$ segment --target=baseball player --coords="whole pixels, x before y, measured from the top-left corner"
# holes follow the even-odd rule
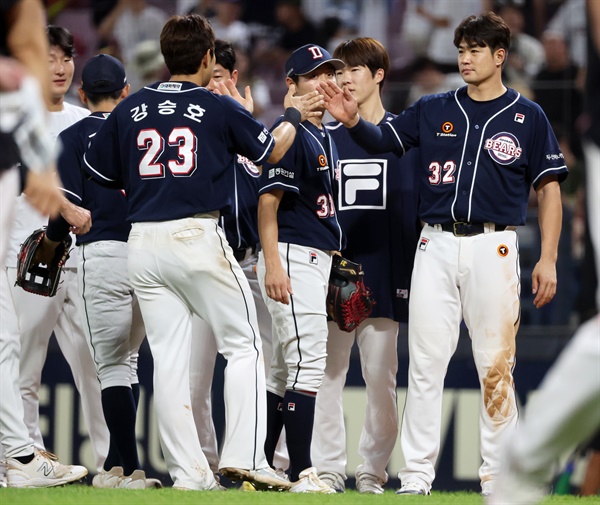
[[[567,168],[555,137],[541,108],[502,84],[501,73],[510,43],[510,31],[502,19],[492,13],[466,18],[455,31],[459,70],[467,86],[444,94],[423,97],[391,121],[378,127],[358,118],[356,100],[348,90],[341,91],[334,83],[321,84],[331,114],[348,127],[353,138],[373,152],[392,151],[402,154],[412,147],[420,146],[420,189],[419,218],[424,222],[415,257],[409,304],[409,382],[400,440],[407,465],[398,473],[403,485],[397,494],[429,494],[435,474],[435,464],[439,452],[442,396],[445,371],[458,342],[460,323],[464,319],[469,331],[482,392],[480,422],[482,464],[479,471],[483,494],[491,493],[498,470],[500,441],[516,426],[517,413],[512,372],[515,362],[515,340],[520,314],[519,292],[520,286],[516,226],[524,225],[529,191],[532,184],[537,194],[542,242],[540,259],[531,273],[535,307],[542,307],[553,298],[556,288],[556,262],[562,212],[559,183],[567,176]]]
[[[355,339],[358,343],[367,395],[365,420],[359,443],[359,453],[364,461],[356,470],[356,490],[362,493],[383,494],[383,485],[388,479],[386,468],[397,438],[398,430],[398,410],[396,402],[397,347],[398,321],[407,322],[410,275],[419,232],[414,172],[407,166],[407,160],[392,152],[375,157],[357,145],[340,122],[326,125],[340,153],[340,182],[336,200],[339,220],[347,239],[344,256],[363,265],[365,272],[365,283],[372,291],[376,303],[370,317],[362,323],[352,335],[340,330],[335,322],[328,322],[327,358],[324,380],[317,397],[312,450],[313,462],[318,469],[320,478],[340,492],[345,489],[346,439],[342,401],[342,392],[348,370],[351,350]],[[341,43],[334,52],[334,57],[344,61],[346,66],[336,72],[336,82],[342,88],[346,88],[356,97],[360,116],[371,123],[380,124],[391,121],[395,116],[385,111],[381,99],[381,89],[389,68],[389,57],[381,43],[371,38],[358,38]]]
[[[293,146],[279,163],[264,165],[260,183],[258,211],[258,224],[262,249],[257,266],[259,281],[274,327],[273,357],[267,385],[268,430],[265,448],[271,465],[282,427],[285,426],[287,446],[290,460],[290,480],[294,483],[291,492],[333,493],[333,489],[319,479],[311,461],[310,453],[316,398],[324,375],[326,352],[327,326],[325,301],[333,251],[339,251],[344,246],[342,231],[338,222],[334,202],[334,181],[338,158],[336,146],[318,116],[303,122]],[[296,87],[300,95],[314,91],[318,83],[335,80],[335,71],[343,68],[343,61],[333,58],[323,47],[308,44],[294,51],[285,64],[287,88]]]
[[[230,213],[221,216],[220,224],[239,264],[248,280],[256,307],[258,326],[260,331],[266,373],[268,374],[272,353],[272,326],[270,314],[262,298],[255,267],[258,259],[258,236],[257,217],[259,169],[247,158],[237,154],[234,158],[234,169],[230,173],[231,181],[232,209]],[[213,472],[217,472],[219,463],[216,433],[212,417],[211,388],[217,351],[216,343],[209,325],[195,317],[192,324],[194,334],[191,353],[190,370],[192,405],[197,430],[203,450]],[[211,83],[207,88],[214,90],[217,82],[226,82],[229,78],[236,86],[238,74],[235,51],[231,43],[217,39],[215,43],[215,63]],[[274,466],[281,468],[283,464],[279,459]]]
[[[271,133],[232,98],[215,94],[203,88],[211,79],[214,63],[214,33],[208,21],[199,15],[171,17],[161,32],[161,50],[172,76],[169,82],[158,82],[139,91],[117,106],[97,133],[84,157],[86,169],[96,179],[125,189],[128,200],[127,220],[133,224],[128,239],[129,275],[140,305],[154,362],[154,394],[161,444],[167,466],[176,488],[206,490],[218,487],[198,440],[191,409],[189,364],[192,313],[199,316],[212,327],[219,351],[228,361],[225,375],[226,432],[220,460],[220,472],[230,478],[252,481],[267,487],[286,489],[291,485],[268,467],[263,446],[266,429],[265,374],[255,309],[249,285],[218,223],[220,212],[227,210],[231,193],[228,174],[235,152],[245,155],[259,166],[268,160],[277,161],[292,144],[300,119],[321,103],[316,93],[304,99],[286,96],[286,121]]]
[[[20,388],[23,399],[26,423],[37,448],[45,449],[39,424],[39,401],[38,394],[41,382],[41,376],[50,338],[53,331],[63,354],[71,369],[76,387],[80,393],[84,419],[89,432],[97,470],[101,469],[109,448],[109,435],[101,410],[100,390],[95,372],[95,367],[84,334],[79,315],[80,309],[77,282],[77,253],[73,251],[63,273],[61,286],[56,296],[48,298],[26,292],[15,285],[16,273],[16,259],[20,244],[35,230],[45,225],[48,219],[35,210],[28,202],[26,196],[20,195],[15,210],[15,221],[10,235],[8,252],[5,264],[10,286],[10,292],[16,311],[18,326],[12,329],[21,334]],[[72,81],[74,70],[74,46],[73,37],[66,29],[56,26],[48,26],[47,31],[49,46],[51,101],[48,108],[49,112],[48,130],[53,140],[67,127],[89,114],[88,110],[66,103],[64,99]],[[63,198],[67,212],[61,213],[69,223],[74,224],[73,216],[83,218],[77,231],[82,234],[90,228],[89,212]]]
[[[93,486],[104,488],[145,488],[147,482],[139,463],[135,432],[137,400],[139,396],[136,355],[145,334],[142,318],[127,273],[127,237],[131,227],[126,221],[126,198],[121,190],[104,188],[85,177],[81,167],[87,145],[119,102],[128,95],[129,89],[124,68],[120,61],[108,55],[101,54],[89,60],[83,68],[82,83],[79,93],[82,101],[87,104],[92,114],[63,131],[59,136],[62,148],[58,161],[58,167],[65,193],[73,202],[91,211],[94,225],[90,232],[77,237],[78,253],[78,282],[81,299],[81,317],[100,383],[103,411],[114,449],[104,463],[103,471],[94,477]],[[48,261],[54,256],[56,246],[68,235],[69,225],[64,219],[50,220],[40,253]],[[159,482],[152,479],[147,481],[155,486]]]
[[[0,22],[3,28],[0,38],[0,122],[0,224],[1,228],[0,261],[4,260],[7,238],[12,219],[11,209],[18,193],[19,179],[17,164],[21,159],[26,160],[30,168],[27,178],[27,191],[34,206],[42,213],[58,214],[62,201],[54,171],[54,152],[52,142],[45,129],[45,108],[41,91],[46,91],[47,74],[46,67],[47,41],[43,29],[44,10],[40,2],[27,2],[27,9],[22,2],[8,1],[0,4]],[[24,420],[23,405],[19,389],[19,366],[20,350],[19,333],[14,331],[15,309],[10,297],[6,272],[2,267],[0,274],[0,441],[6,459],[4,472],[0,477],[0,487],[50,487],[80,479],[88,473],[82,466],[68,466],[60,464],[55,456],[35,448]]]

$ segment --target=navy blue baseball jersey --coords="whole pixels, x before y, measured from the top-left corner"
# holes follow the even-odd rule
[[[225,232],[227,240],[233,249],[239,249],[257,246],[259,242],[257,217],[258,195],[260,172],[257,166],[247,158],[241,155],[236,155],[234,161],[235,169],[231,171],[233,195],[231,212],[222,216],[221,225]]]
[[[339,121],[326,125],[338,149],[340,158],[339,182],[336,202],[339,220],[347,242],[343,255],[351,260],[362,264],[365,271],[365,283],[371,290],[376,302],[371,317],[385,317],[406,323],[408,316],[408,300],[413,261],[421,226],[417,217],[418,196],[414,166],[417,162],[418,148],[404,158],[393,152],[376,155],[370,155],[352,139],[347,129]],[[387,112],[381,123],[392,121],[395,116]]]
[[[278,189],[284,190],[284,194],[278,209],[279,242],[296,244],[326,250],[341,250],[344,245],[343,233],[337,219],[334,198],[335,171],[339,160],[336,146],[326,128],[320,129],[307,120],[300,124],[293,144],[284,157],[276,164],[264,163],[260,184],[259,194]],[[281,118],[274,126],[280,123]]]
[[[87,171],[101,183],[122,185],[128,196],[128,222],[143,222],[173,220],[213,211],[227,212],[231,205],[231,187],[226,173],[231,170],[234,153],[241,153],[260,166],[269,156],[275,143],[269,131],[232,98],[215,94],[190,82],[160,82],[144,88],[119,104],[96,135],[84,157]]]
[[[62,147],[57,163],[58,172],[63,185],[63,189],[68,199],[75,204],[90,210],[92,218],[92,227],[88,233],[77,236],[77,244],[89,243],[101,240],[113,240],[127,242],[130,226],[126,221],[127,201],[122,190],[105,188],[88,178],[82,168],[83,162],[83,156],[90,141],[104,123],[109,114],[98,112],[84,118],[61,132],[59,137]]]
[[[423,97],[390,122],[378,127],[361,120],[357,126],[350,130],[353,137],[371,152],[382,152],[393,150],[401,154],[413,147],[420,147],[419,177],[420,181],[419,217],[428,224],[440,224],[455,221],[464,221],[480,223],[491,222],[502,225],[524,225],[530,186],[537,187],[543,178],[554,174],[561,182],[567,176],[567,169],[564,158],[554,134],[545,115],[539,106],[511,89],[497,99],[478,103],[467,96],[467,86],[454,91]]]

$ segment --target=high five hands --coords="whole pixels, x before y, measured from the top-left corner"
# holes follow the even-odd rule
[[[327,111],[337,120],[343,123],[346,127],[350,128],[355,127],[359,120],[357,99],[345,88],[341,90],[333,81],[325,81],[318,83],[319,91],[324,99]]]

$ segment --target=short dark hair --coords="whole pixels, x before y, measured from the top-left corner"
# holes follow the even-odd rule
[[[478,16],[473,15],[464,19],[456,29],[454,35],[454,44],[457,48],[463,40],[469,45],[476,45],[482,47],[488,46],[491,49],[492,53],[501,48],[508,51],[510,47],[510,30],[503,19],[493,12],[489,12]]]
[[[342,60],[348,66],[354,67],[359,66],[366,66],[371,72],[373,77],[378,69],[383,69],[384,73],[384,77],[380,83],[380,92],[390,67],[390,61],[389,56],[384,46],[378,41],[369,37],[360,37],[340,43],[334,51],[333,57]]]
[[[116,101],[120,97],[123,90],[119,90],[106,93],[94,93],[83,91],[87,99],[91,104],[96,105],[101,102],[107,100]]]
[[[209,50],[213,53],[215,45],[215,37],[213,29],[207,19],[197,14],[190,14],[183,16],[172,16],[163,27],[160,37],[161,50],[167,67],[172,75],[192,75],[198,72],[204,56]]]
[[[72,58],[75,56],[74,38],[70,31],[63,27],[52,25],[47,25],[47,33],[49,46],[57,46],[62,50],[67,57]]]
[[[215,40],[215,53],[216,63],[220,65],[231,73],[234,71],[236,63],[236,55],[235,50],[233,46],[230,42],[219,39]]]

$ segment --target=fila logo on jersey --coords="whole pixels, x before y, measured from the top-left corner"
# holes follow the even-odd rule
[[[408,289],[396,289],[396,298],[407,299],[408,299]]]
[[[509,251],[508,247],[504,244],[498,245],[497,252],[500,257],[505,257],[508,255]]]
[[[318,257],[316,253],[312,251],[309,251],[309,263],[312,264],[318,264]]]
[[[498,163],[502,165],[506,165],[510,164],[521,157],[522,151],[520,147],[518,139],[512,134],[507,132],[502,132],[496,134],[490,138],[486,139],[484,145],[484,149],[487,150],[491,158]]]
[[[430,240],[430,239],[423,237],[420,240],[419,246],[419,250],[425,251],[427,247]]]
[[[442,128],[442,132],[438,132],[437,131],[436,136],[447,137],[456,137],[457,135],[452,133],[454,127],[453,123],[447,121],[442,124],[441,130]]]
[[[362,160],[348,159],[340,160],[339,167],[340,178],[339,193],[339,210],[360,209],[386,209],[387,199],[387,159],[366,159]]]
[[[288,411],[295,411],[295,403],[290,403],[292,402],[288,403]]]
[[[525,116],[525,115],[521,113],[516,113],[515,116],[514,121],[522,124],[523,122],[524,124]]]

